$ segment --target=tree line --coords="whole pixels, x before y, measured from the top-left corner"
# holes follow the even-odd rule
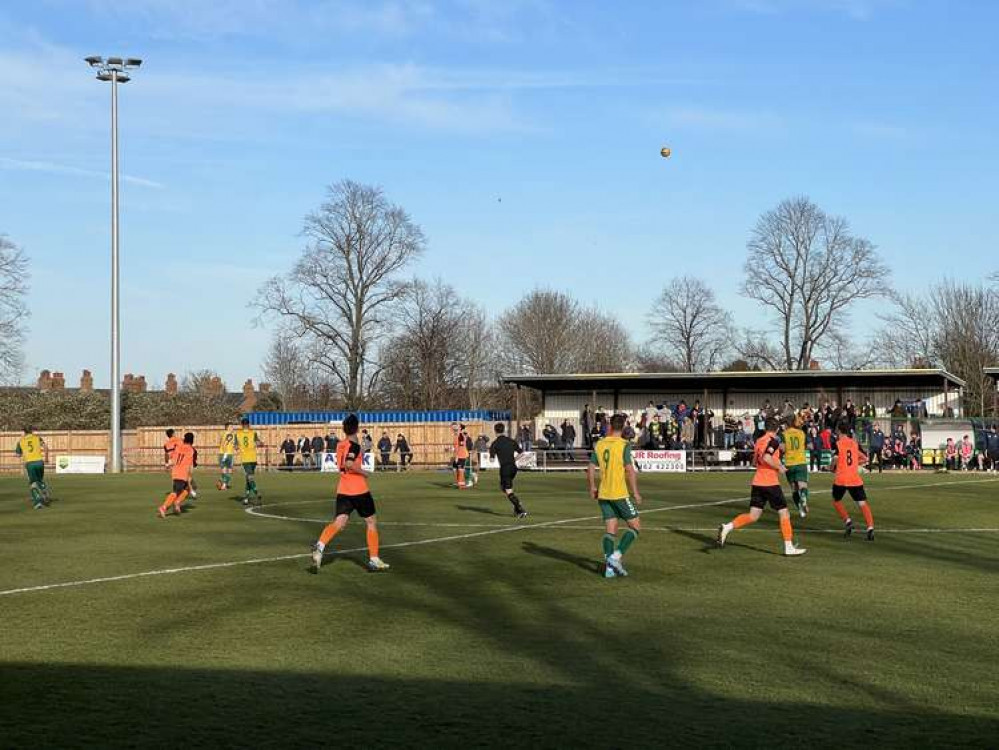
[[[262,367],[276,394],[268,408],[385,408],[412,409],[510,407],[511,393],[498,385],[501,374],[636,371],[793,370],[813,368],[942,367],[967,381],[965,412],[982,415],[991,405],[992,382],[981,370],[999,362],[999,274],[977,281],[942,280],[919,292],[894,290],[890,272],[873,242],[853,231],[845,218],[829,215],[806,196],[790,198],[762,214],[750,232],[739,292],[766,313],[766,327],[741,326],[705,279],[684,275],[667,280],[646,316],[646,336],[636,338],[611,315],[554,288],[538,287],[496,316],[443,280],[413,278],[412,265],[426,252],[427,240],[420,226],[378,188],[344,180],[330,186],[325,200],[304,221],[305,246],[291,269],[268,280],[253,298],[258,323],[272,327],[274,337]],[[0,234],[0,383],[19,372],[26,323],[27,255],[7,237]],[[878,300],[877,328],[863,343],[851,336],[850,317],[861,300]]]

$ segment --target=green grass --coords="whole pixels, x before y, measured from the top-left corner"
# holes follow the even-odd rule
[[[300,557],[0,595],[0,747],[184,747],[401,746],[657,747],[670,746],[989,746],[999,737],[996,600],[999,565],[999,485],[982,477],[898,474],[870,477],[868,487],[880,532],[875,542],[843,538],[830,507],[827,476],[815,478],[812,517],[794,525],[807,556],[784,559],[773,512],[755,527],[734,533],[724,551],[713,548],[713,528],[746,506],[708,502],[745,497],[748,475],[643,476],[645,532],[627,557],[631,577],[605,581],[599,574],[600,526],[580,475],[520,475],[518,489],[532,515],[526,524],[515,524],[490,475],[474,491],[452,491],[444,474],[387,475],[372,481],[380,512],[386,575],[366,574],[361,551],[330,559],[319,576],[308,574],[306,552],[331,508],[329,476],[261,475],[266,511],[303,521],[248,516],[205,470],[197,506],[179,518],[156,519],[152,511],[169,483],[163,475],[51,478],[56,502],[49,511],[31,511],[22,478],[0,478],[0,591],[137,573],[295,555]],[[363,548],[363,525],[355,520],[336,543],[342,549]],[[472,534],[479,536],[398,547],[391,545]],[[919,533],[918,529],[980,529],[961,533]]]

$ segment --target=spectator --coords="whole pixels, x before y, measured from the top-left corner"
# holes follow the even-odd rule
[[[682,450],[688,451],[692,449],[694,443],[695,433],[695,427],[693,419],[688,415],[683,420],[681,425],[680,440]]]
[[[562,422],[561,429],[561,438],[564,449],[568,452],[572,451],[575,447],[576,435],[575,427],[567,419]],[[486,450],[488,453],[488,444]]]
[[[630,419],[627,419],[624,427],[622,433],[622,438],[629,442],[633,442],[636,438],[636,431],[632,424]]]
[[[365,429],[361,431],[360,444],[362,453],[371,453],[374,448],[374,443],[373,439],[368,431]]]
[[[809,426],[806,438],[806,443],[809,453],[809,463],[810,471],[818,471],[821,467],[821,452],[822,448],[817,425],[813,423]]]
[[[813,421],[814,413],[808,402],[805,402],[799,412],[803,424],[807,425]]]
[[[394,451],[399,453],[399,459],[402,470],[406,470],[409,464],[412,462],[413,454],[407,439],[402,433],[398,433],[395,444]]]
[[[958,448],[953,438],[948,437],[944,448],[945,468],[949,471],[956,470],[959,461],[958,454]]]
[[[870,443],[871,436],[873,425],[873,421],[876,416],[876,410],[871,402],[870,397],[865,397],[860,413],[862,430],[867,442]]]
[[[301,460],[303,469],[308,470],[312,469],[314,465],[312,453],[312,445],[309,438],[303,436],[299,438],[298,445],[298,450],[301,455]]]
[[[999,432],[994,424],[985,436],[985,449],[990,470],[993,472],[997,472],[997,464],[999,464]]]
[[[972,466],[972,460],[974,452],[974,445],[967,434],[963,436],[963,438],[959,447],[961,470],[971,470]]]
[[[474,447],[476,454],[488,453],[490,444],[488,437],[480,433],[480,436],[476,439]]]
[[[914,413],[917,419],[928,419],[928,411],[924,401],[920,398],[918,398],[915,403]]]
[[[921,437],[917,432],[913,431],[910,436],[907,451],[908,460],[910,469],[915,471],[920,469],[922,464],[922,452]]]
[[[852,401],[848,399],[845,404],[843,410],[843,416],[847,422],[851,433],[855,432],[857,419],[857,414],[856,409]]]
[[[873,470],[873,462],[876,460],[878,464],[878,470],[880,474],[883,470],[882,453],[885,446],[885,437],[880,427],[874,424],[869,443],[868,463],[867,467],[869,472]]]
[[[518,441],[523,452],[530,452],[533,448],[533,440],[532,431],[526,422],[520,426],[518,433]],[[594,424],[597,425],[597,420],[595,419]]]
[[[377,445],[381,460],[380,464],[384,467],[390,466],[390,457],[392,452],[393,446],[391,439],[387,431],[383,431],[382,435],[379,440]]]
[[[648,426],[646,434],[647,440],[647,448],[653,450],[663,450],[666,442],[665,430],[658,413],[656,413]]]
[[[284,463],[283,470],[287,471],[291,471],[294,466],[296,450],[296,444],[289,434],[281,444],[279,450],[284,456]]]
[[[312,438],[311,444],[312,452],[314,457],[315,467],[317,470],[320,468],[323,454],[325,450],[325,441],[322,436],[317,435]]]
[[[335,434],[330,430],[325,439],[325,452],[328,453],[335,454],[338,446],[339,440]]]
[[[954,419],[955,413],[953,408],[948,402],[944,405],[942,414],[943,418],[950,419]]]
[[[595,421],[593,413],[588,403],[585,404],[580,416],[580,422],[584,443],[584,447],[591,448],[590,438]]]

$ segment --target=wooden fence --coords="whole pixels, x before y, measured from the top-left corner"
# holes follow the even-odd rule
[[[412,466],[432,468],[448,464],[451,456],[452,437],[449,423],[395,423],[360,426],[368,430],[376,446],[384,431],[394,444],[399,433],[406,437],[413,455]],[[126,471],[141,471],[160,470],[163,465],[163,445],[166,439],[164,427],[144,427],[122,432],[123,464]],[[296,442],[300,438],[326,437],[331,431],[339,438],[343,437],[342,429],[325,424],[297,424],[254,427],[266,447],[258,451],[260,467],[275,468],[285,460],[278,450],[287,436]],[[110,431],[38,431],[48,447],[49,465],[54,466],[57,455],[109,455]],[[199,452],[201,465],[214,465],[224,428],[220,425],[200,426],[179,425],[173,428],[179,436],[188,431],[195,432],[195,446]],[[16,432],[0,432],[0,472],[16,472],[21,470],[21,462],[14,452],[15,445],[22,435]],[[466,427],[474,442],[481,434],[493,439],[493,423],[467,422]],[[399,460],[396,453],[392,461]]]

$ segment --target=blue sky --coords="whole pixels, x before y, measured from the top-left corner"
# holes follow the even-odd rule
[[[414,272],[443,278],[496,314],[537,284],[563,289],[618,315],[641,341],[644,315],[661,282],[680,272],[707,277],[742,325],[762,325],[760,311],[738,295],[746,238],[757,216],[787,196],[806,194],[878,245],[902,289],[914,289],[945,274],[970,279],[996,269],[997,59],[994,47],[999,5],[988,0],[722,0],[603,2],[535,0],[302,0],[134,0],[121,4],[82,0],[0,4],[0,229],[30,253],[33,273],[27,379],[43,367],[64,371],[72,382],[85,366],[107,383],[109,307],[108,92],[81,60],[87,54],[141,56],[146,64],[122,91],[123,368],[161,384],[167,372],[213,367],[233,386],[258,375],[270,334],[254,326],[247,304],[264,278],[287,269],[302,248],[301,217],[323,199],[326,185],[344,177],[380,185],[425,228],[430,248]],[[858,332],[874,311],[870,305],[853,317]],[[657,156],[662,144],[673,148],[671,161]]]

